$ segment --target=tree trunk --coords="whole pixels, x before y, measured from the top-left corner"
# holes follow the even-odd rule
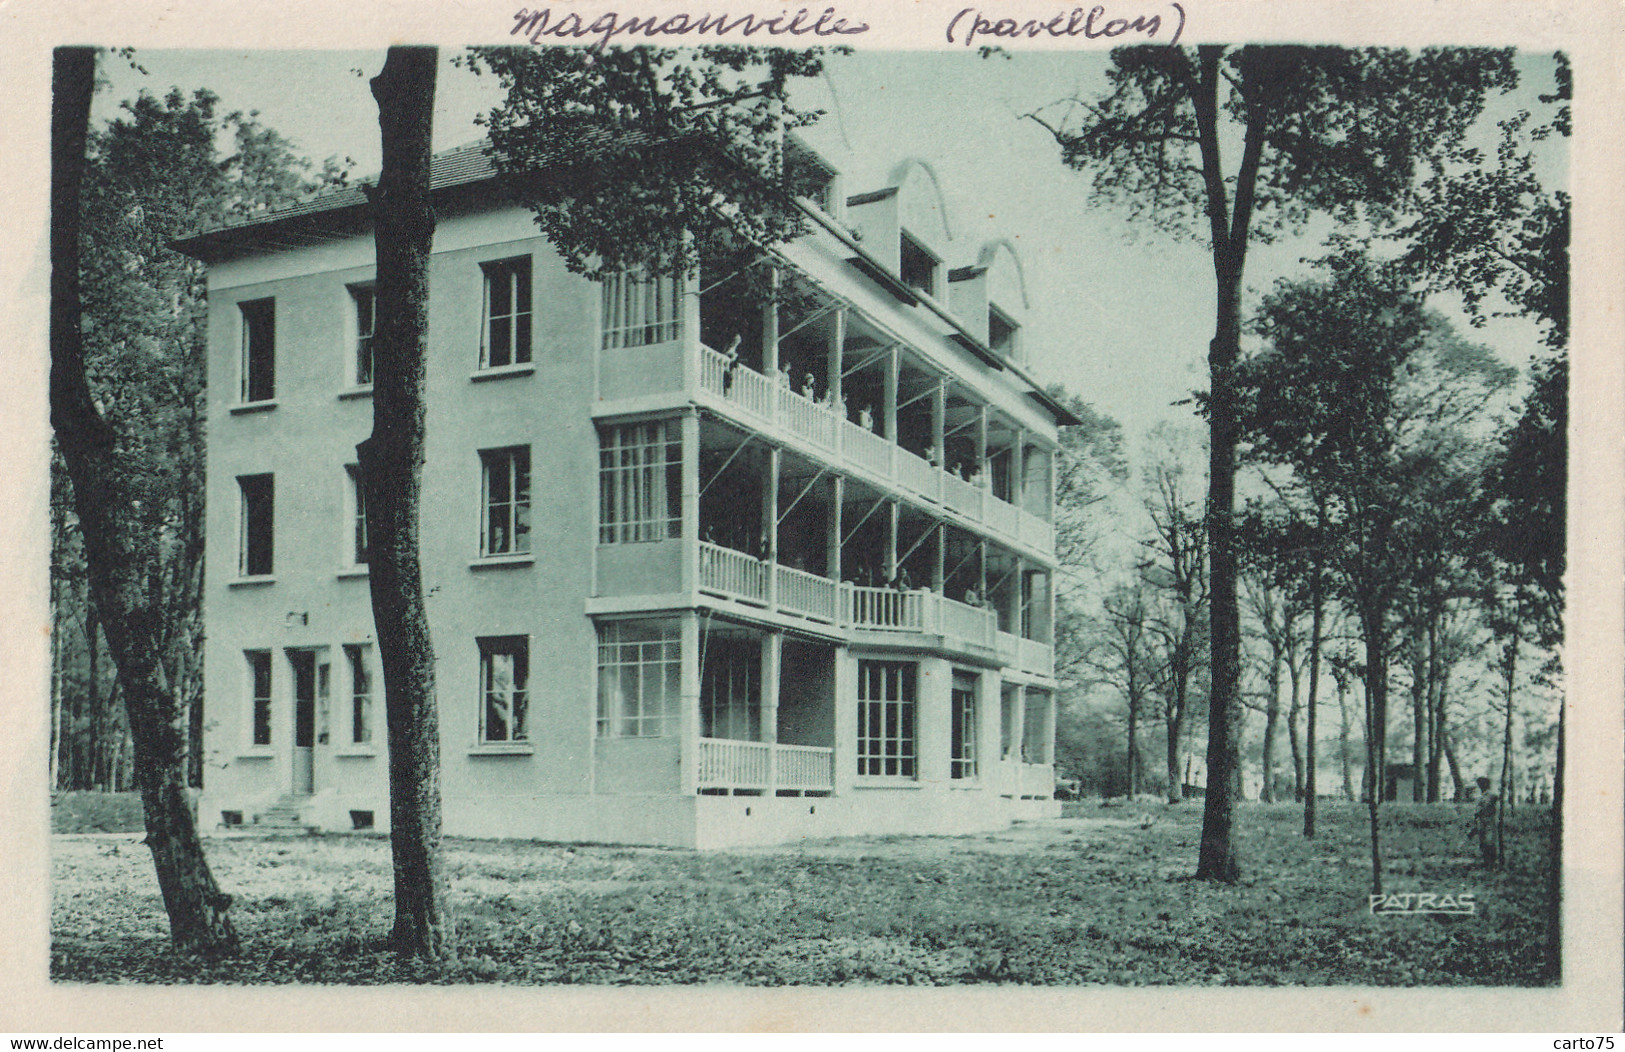
[[[1280,713],[1279,700],[1281,661],[1279,651],[1272,648],[1271,662],[1267,682],[1266,717],[1263,737],[1261,763],[1263,776],[1260,801],[1266,803],[1276,803],[1275,784],[1275,750]]]
[[[100,702],[100,631],[96,605],[93,598],[87,604],[85,617],[87,648],[87,675],[85,691],[80,702],[83,719],[83,732],[75,737],[75,786],[82,789],[96,789],[96,760]]]
[[[1428,649],[1425,643],[1425,628],[1418,623],[1412,643],[1412,687],[1411,694],[1413,722],[1412,763],[1412,802],[1419,803],[1425,801],[1424,769],[1427,703],[1429,695],[1428,673],[1427,669]]]
[[[1387,668],[1380,622],[1376,617],[1368,616],[1363,619],[1366,655],[1366,688],[1367,796],[1372,870],[1372,894],[1382,894],[1382,859],[1379,816],[1381,800],[1386,793],[1387,681]]]
[[[1447,727],[1441,729],[1442,748],[1452,780],[1453,788],[1453,799],[1459,801],[1463,799],[1466,788],[1463,775],[1460,768]]]
[[[63,629],[63,621],[58,603],[57,586],[53,569],[53,578],[50,583],[50,599],[52,619],[51,651],[50,716],[50,750],[48,756],[48,784],[50,792],[55,793],[59,788],[59,752],[61,744],[61,718],[63,675],[63,650],[61,637]]]
[[[425,438],[424,386],[429,292],[429,260],[435,225],[429,182],[437,48],[394,46],[370,88],[378,103],[382,150],[381,174],[371,198],[376,244],[376,311],[373,432],[357,447],[368,512],[370,587],[384,687],[389,750],[392,844],[396,909],[392,940],[398,952],[438,960],[451,953],[452,926],[444,905],[445,876],[441,850],[440,747],[433,650],[423,592],[419,547],[420,497]]]
[[[1289,661],[1287,666],[1289,693],[1289,703],[1287,719],[1289,743],[1294,769],[1294,799],[1301,801],[1303,796],[1304,780],[1303,754],[1299,723],[1301,714],[1300,670]]]
[[[1139,707],[1139,701],[1136,689],[1131,684],[1128,700],[1127,738],[1127,798],[1133,800],[1139,793],[1138,766],[1137,711]]]
[[[135,465],[126,464],[114,431],[97,411],[86,378],[82,344],[79,275],[80,194],[95,64],[93,48],[57,48],[53,58],[51,225],[50,412],[80,521],[91,596],[104,622],[110,652],[117,668],[133,742],[135,780],[143,801],[147,845],[152,854],[175,948],[211,957],[233,952],[239,943],[228,915],[230,897],[220,891],[207,865],[186,790],[183,715],[162,663],[162,619],[152,602],[151,575],[161,567],[156,538],[144,535],[126,486]]]
[[[1347,696],[1348,692],[1348,682],[1344,676],[1337,676],[1336,683],[1340,718],[1339,741],[1339,757],[1341,766],[1342,786],[1345,798],[1351,800],[1358,800],[1352,778],[1352,756],[1350,738],[1351,721],[1349,715]]]
[[[1215,334],[1209,347],[1209,486],[1207,508],[1209,548],[1211,683],[1208,741],[1208,782],[1196,879],[1236,882],[1242,873],[1233,840],[1234,809],[1239,792],[1240,654],[1241,647],[1237,549],[1234,519],[1236,455],[1238,435],[1235,368],[1239,356],[1242,285],[1253,204],[1268,115],[1260,109],[1247,114],[1240,162],[1235,179],[1234,209],[1228,208],[1218,126],[1218,88],[1223,77],[1220,67],[1225,48],[1220,45],[1201,45],[1197,54],[1198,75],[1191,87],[1198,132],[1216,285]]]
[[[1495,846],[1494,854],[1496,865],[1501,868],[1506,865],[1505,816],[1511,804],[1513,767],[1512,749],[1515,711],[1515,689],[1519,636],[1519,625],[1515,619],[1510,632],[1510,637],[1505,645],[1503,662],[1506,715],[1504,725],[1501,775],[1496,809],[1494,830]]]
[[[1309,656],[1309,674],[1304,796],[1304,837],[1313,839],[1315,832],[1317,786],[1316,781],[1317,755],[1317,701],[1319,681],[1321,643],[1323,631],[1323,599],[1321,593],[1321,569],[1317,558],[1311,569],[1311,632]]]
[[[1176,804],[1183,801],[1183,786],[1179,761],[1179,748],[1183,725],[1184,697],[1186,686],[1182,683],[1175,683],[1176,702],[1172,711],[1166,713],[1167,740],[1166,745],[1166,762],[1168,782],[1167,791],[1167,799],[1170,804]]]
[[[1563,813],[1564,787],[1566,703],[1560,706],[1548,850],[1546,939],[1545,944],[1545,979],[1554,983],[1562,981],[1562,871],[1564,818]]]

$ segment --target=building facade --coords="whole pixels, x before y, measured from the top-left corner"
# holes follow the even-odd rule
[[[1071,419],[1025,372],[1021,265],[1007,242],[987,244],[956,260],[934,175],[921,163],[900,164],[887,188],[848,197],[835,170],[798,146],[798,156],[828,175],[822,194],[802,200],[813,230],[745,273],[706,266],[683,278],[585,280],[569,273],[523,208],[504,203],[477,147],[437,156],[421,547],[439,696],[444,829],[454,835],[708,847],[860,833],[971,832],[1053,813],[1053,496],[1057,425]],[[284,819],[326,830],[388,828],[385,716],[368,587],[366,523],[354,447],[370,433],[373,244],[361,194],[351,189],[189,240],[179,247],[209,263],[208,555],[205,588],[208,768],[199,813],[204,828]]]

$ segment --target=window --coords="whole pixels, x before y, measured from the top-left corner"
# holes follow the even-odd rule
[[[858,671],[857,757],[859,775],[916,778],[915,710],[917,669],[914,664],[860,660]]]
[[[478,640],[481,657],[481,688],[482,694],[480,740],[484,743],[522,742],[528,739],[527,719],[528,639],[522,636],[485,637]]]
[[[600,461],[600,544],[654,541],[680,536],[681,516],[681,444],[670,422],[658,421],[607,428],[602,434]]]
[[[733,740],[760,741],[761,663],[761,642],[759,637],[711,629],[705,632],[702,645],[701,704],[701,733],[704,737]]]
[[[252,650],[244,652],[249,671],[250,685],[252,730],[251,743],[257,746],[271,745],[272,662],[270,650]]]
[[[900,244],[900,262],[899,271],[902,282],[911,288],[928,295],[934,295],[937,261],[933,255],[907,233],[902,233]]]
[[[371,744],[373,737],[372,678],[368,664],[368,653],[370,649],[367,645],[345,645],[343,648],[350,674],[351,725],[350,740],[353,744]]]
[[[785,149],[786,180],[791,194],[807,197],[822,210],[829,214],[834,215],[836,173],[807,147],[793,139],[786,142]]]
[[[259,474],[238,477],[240,492],[240,552],[239,575],[245,577],[270,575],[273,571],[273,544],[274,494],[273,474]]]
[[[1015,358],[1017,326],[1002,311],[990,306],[988,318],[988,346],[995,352],[1006,358]]]
[[[1029,689],[1025,693],[1025,703],[1023,723],[1022,754],[1021,759],[1029,764],[1046,764],[1051,762],[1050,714],[1052,699],[1049,692]]]
[[[597,732],[600,737],[658,737],[678,732],[681,660],[677,624],[663,621],[618,621],[604,624],[599,627]]]
[[[481,451],[483,482],[483,514],[481,555],[488,556],[524,554],[530,552],[530,459],[528,447],[512,447],[503,449]]]
[[[677,339],[681,329],[683,283],[680,277],[672,276],[649,279],[631,273],[620,273],[606,277],[602,285],[601,308],[602,347],[606,349],[642,346]]]
[[[372,347],[375,328],[375,289],[372,285],[350,286],[350,293],[354,304],[356,341],[354,346],[353,383],[357,386],[371,385],[373,381],[373,354]]]
[[[348,501],[349,539],[348,547],[351,564],[364,567],[369,561],[369,545],[365,498],[365,493],[358,465],[347,465]]]
[[[485,283],[485,315],[483,327],[480,364],[482,368],[498,368],[531,362],[531,262],[528,257],[483,264]]]
[[[951,736],[950,777],[954,779],[974,779],[977,775],[977,681],[973,675],[955,671],[951,691]]]
[[[241,400],[246,403],[266,401],[274,399],[275,363],[275,322],[274,299],[262,299],[239,303],[242,321]]]

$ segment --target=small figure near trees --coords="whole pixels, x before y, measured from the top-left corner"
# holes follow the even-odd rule
[[[1486,867],[1495,867],[1500,863],[1501,851],[1497,836],[1496,821],[1500,801],[1499,794],[1493,791],[1490,778],[1481,776],[1476,779],[1478,804],[1469,834],[1469,840],[1477,843]]]

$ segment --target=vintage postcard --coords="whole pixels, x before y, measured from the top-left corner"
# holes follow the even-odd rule
[[[1619,1030],[1621,1025],[1621,481],[1619,11],[1599,3],[855,3],[561,3],[299,9],[182,4],[83,14],[25,4],[8,12],[12,381],[6,388],[4,810],[9,836],[0,1028],[10,1031],[769,1030]]]

